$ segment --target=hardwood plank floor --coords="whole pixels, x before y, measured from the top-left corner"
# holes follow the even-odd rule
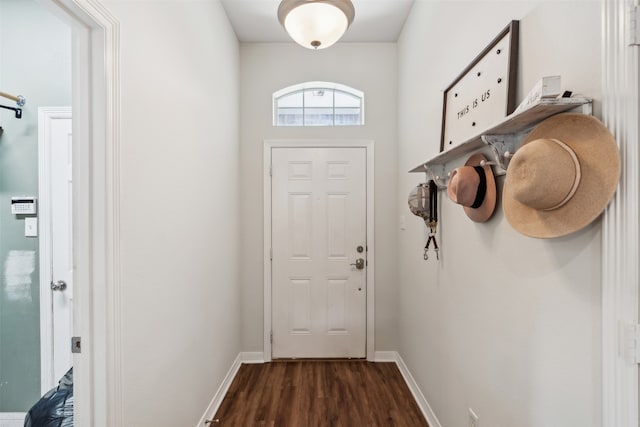
[[[284,427],[353,427],[368,426],[429,427],[395,363],[373,363],[365,361],[341,360],[291,360],[260,364],[242,365],[214,418],[218,420],[210,426],[229,426],[248,427],[261,426]]]

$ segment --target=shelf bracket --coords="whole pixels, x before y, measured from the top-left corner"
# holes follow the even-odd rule
[[[494,161],[490,163],[496,166],[495,174],[500,175],[506,173],[509,161],[517,149],[518,144],[521,139],[521,134],[509,135],[481,135],[481,138],[484,143],[491,148],[494,157]]]
[[[445,174],[445,170],[444,165],[436,165],[428,166],[427,164],[423,164],[424,172],[426,176],[426,181],[433,180],[439,188],[447,188],[447,177]]]

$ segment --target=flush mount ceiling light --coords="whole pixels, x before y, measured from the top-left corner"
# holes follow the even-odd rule
[[[353,21],[355,14],[355,8],[350,0],[282,0],[278,9],[278,19],[293,40],[302,46],[309,49],[324,49],[336,43],[342,36]]]

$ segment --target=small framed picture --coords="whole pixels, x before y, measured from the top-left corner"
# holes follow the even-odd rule
[[[442,125],[440,151],[446,151],[477,136],[512,113],[515,106],[519,35],[519,21],[514,20],[475,58],[444,92]]]

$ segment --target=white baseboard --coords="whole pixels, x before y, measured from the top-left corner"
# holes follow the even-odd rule
[[[198,423],[196,427],[206,426],[205,421],[214,417],[222,402],[242,363],[242,353],[239,353],[229,370],[223,381],[214,395],[206,411]]]
[[[0,427],[24,427],[24,419],[27,413],[0,413]]]
[[[258,364],[265,363],[265,360],[263,352],[244,352],[240,353],[241,363],[246,364]]]
[[[374,355],[374,361],[377,362],[397,362],[398,354],[397,352],[393,351],[376,351]]]
[[[422,392],[400,355],[396,352],[394,352],[396,357],[395,361],[409,388],[416,401],[427,421],[430,427],[441,427],[441,425],[435,414],[431,408]]]
[[[403,377],[415,400],[430,426],[431,427],[441,427],[440,423],[427,401],[412,375],[398,352],[394,351],[375,351],[375,362],[395,362]]]
[[[220,386],[213,397],[207,409],[202,417],[196,427],[200,427],[205,426],[205,421],[214,417],[220,406],[229,388],[239,369],[242,364],[253,364],[264,363],[264,356],[262,352],[241,352],[237,356]],[[18,426],[6,426],[9,427],[22,427],[22,425]],[[5,426],[0,424],[0,427],[5,427]]]

